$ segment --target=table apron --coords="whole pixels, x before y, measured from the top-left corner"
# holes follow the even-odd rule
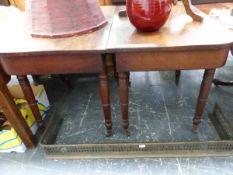
[[[100,54],[84,53],[80,54],[47,54],[24,56],[26,55],[20,56],[13,56],[5,57],[1,58],[1,61],[3,68],[7,74],[12,75],[23,75],[34,74],[38,75],[49,74],[82,73],[95,73],[102,72],[103,70],[103,66],[102,59]]]
[[[152,51],[132,52],[128,52],[116,53],[116,68],[118,72],[137,71],[165,70],[185,70],[194,69],[214,69],[220,67],[224,65],[228,56],[229,50],[228,46],[227,48],[222,48],[206,50],[186,50],[178,51],[180,50],[168,51]]]

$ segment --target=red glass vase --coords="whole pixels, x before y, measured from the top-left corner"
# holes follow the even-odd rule
[[[164,25],[167,20],[171,10],[172,6],[172,0],[126,0],[126,7],[128,16],[131,23],[135,26],[137,30],[145,32],[150,32],[158,30],[160,27]]]

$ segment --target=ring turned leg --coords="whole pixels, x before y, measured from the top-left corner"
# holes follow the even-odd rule
[[[24,94],[25,98],[27,101],[31,109],[36,121],[39,128],[43,130],[45,126],[45,125],[43,121],[38,107],[37,104],[36,100],[31,87],[27,78],[27,76],[23,76],[25,75],[21,76],[17,76],[18,80]]]
[[[99,81],[100,93],[102,104],[103,109],[104,113],[105,122],[106,132],[106,136],[108,137],[112,135],[112,122],[111,113],[110,100],[109,93],[108,82],[106,72],[99,74]]]
[[[128,137],[130,134],[130,133],[128,129],[129,124],[128,117],[128,94],[129,78],[129,73],[120,73],[118,74],[119,78],[119,88],[120,100],[121,110],[122,122],[122,126],[124,130],[124,132]]]
[[[195,133],[197,133],[198,128],[200,123],[201,123],[201,117],[203,113],[207,100],[211,86],[215,71],[215,69],[206,69],[204,73],[198,98],[196,108],[195,115],[193,119],[193,126],[192,131]]]

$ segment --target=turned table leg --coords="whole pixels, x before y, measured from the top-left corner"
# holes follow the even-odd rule
[[[122,119],[121,123],[122,121],[122,126],[124,130],[124,132],[127,136],[131,134],[130,133],[128,129],[129,124],[128,117],[128,94],[129,78],[129,73],[122,73],[122,72],[118,74],[119,78],[119,91],[120,97],[121,113]]]
[[[112,135],[112,123],[111,112],[110,99],[108,83],[106,71],[105,71],[99,75],[99,81],[100,93],[102,104],[103,109],[104,113],[105,122],[106,132],[106,136],[108,137]]]
[[[0,109],[5,115],[5,116],[15,130],[26,146],[28,148],[33,148],[36,146],[36,142],[34,137],[29,127],[21,114],[13,100],[13,99],[4,81],[1,80],[1,75],[0,77]]]
[[[199,125],[201,122],[201,117],[203,113],[207,100],[211,87],[211,86],[215,71],[215,69],[206,69],[204,73],[198,98],[196,108],[195,115],[193,119],[193,126],[192,130],[195,134],[197,132]]]
[[[39,128],[43,130],[45,126],[44,122],[43,121],[38,107],[37,104],[36,100],[31,87],[29,82],[27,78],[27,76],[23,75],[19,75],[21,76],[17,76],[18,80],[24,94],[25,98],[27,101],[31,109],[36,121]]]

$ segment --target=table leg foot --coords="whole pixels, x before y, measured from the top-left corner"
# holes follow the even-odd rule
[[[112,130],[106,130],[105,136],[107,137],[111,137],[113,134]]]
[[[45,126],[44,121],[42,119],[37,103],[31,87],[27,78],[27,76],[21,75],[22,76],[17,76],[18,80],[24,94],[25,98],[27,101],[31,109],[37,123],[37,125],[41,130],[42,131],[44,130]]]
[[[201,122],[201,120],[196,119],[194,120],[193,121],[192,132],[195,133],[199,132],[198,131],[199,125]]]
[[[100,93],[101,99],[104,115],[106,131],[106,137],[108,137],[112,136],[112,120],[111,115],[110,98],[109,93],[108,82],[106,72],[104,72],[99,75],[99,81]]]
[[[105,119],[105,123],[106,131],[105,136],[108,137],[112,136],[113,133],[112,128],[112,124],[113,126],[112,121],[106,121]]]
[[[195,134],[196,133],[201,122],[201,117],[203,113],[207,100],[211,87],[211,86],[215,71],[215,69],[206,69],[204,73],[198,98],[196,108],[195,115],[193,119],[193,126],[192,130]]]
[[[123,132],[125,136],[130,136],[130,133],[129,129],[124,129]]]
[[[128,94],[129,78],[129,73],[120,73],[118,74],[119,78],[119,90],[120,98],[121,112],[122,120],[121,118],[122,122],[122,126],[124,130],[124,132],[128,137],[130,133],[128,129],[129,124],[128,117]]]
[[[130,132],[128,128],[129,126],[129,122],[127,121],[122,121],[123,133],[125,134],[123,135],[130,136]]]
[[[106,135],[106,137],[110,137],[114,134],[113,133],[112,129],[108,129],[110,130],[106,129],[105,137]]]

